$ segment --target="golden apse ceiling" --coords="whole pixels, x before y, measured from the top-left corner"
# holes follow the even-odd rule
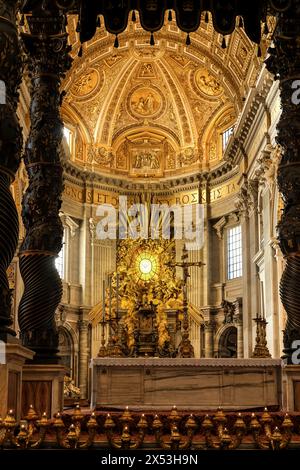
[[[263,61],[257,57],[257,48],[249,41],[242,28],[237,27],[234,33],[226,38],[227,48],[222,48],[222,36],[214,31],[211,22],[202,21],[198,31],[190,35],[191,45],[186,45],[186,35],[177,28],[175,21],[167,22],[162,30],[154,35],[155,45],[150,45],[150,34],[143,30],[138,21],[129,23],[127,30],[118,37],[120,47],[114,48],[114,37],[101,27],[94,38],[83,46],[82,57],[77,56],[80,46],[76,30],[77,16],[70,16],[68,27],[74,54],[73,66],[63,84],[65,95],[62,111],[65,126],[71,131],[69,146],[64,145],[69,158],[89,171],[142,180],[167,178],[173,176],[207,170],[219,164],[223,157],[222,133],[234,125],[242,109],[244,100],[250,88],[254,86]]]

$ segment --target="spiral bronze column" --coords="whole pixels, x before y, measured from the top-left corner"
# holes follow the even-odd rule
[[[20,156],[22,148],[22,134],[16,114],[18,99],[18,90],[22,76],[22,65],[19,40],[16,23],[16,14],[17,0],[0,0],[0,339],[7,342],[9,334],[16,335],[10,327],[12,323],[11,314],[11,294],[6,272],[14,255],[18,241],[19,227],[17,210],[10,189],[10,185],[13,181],[20,162]]]
[[[283,198],[284,206],[282,217],[278,225],[278,236],[282,252],[286,259],[286,266],[280,284],[280,294],[282,302],[287,314],[287,321],[284,333],[284,357],[288,363],[292,363],[292,353],[297,347],[294,341],[300,339],[300,91],[300,1],[292,0],[290,7],[279,16],[274,38],[274,47],[270,48],[270,56],[267,60],[267,67],[269,71],[275,74],[275,79],[279,79],[282,109],[282,113],[277,127],[278,131],[277,141],[282,149],[282,157],[278,170],[278,186]]]
[[[35,351],[34,361],[40,363],[58,363],[56,354],[58,350],[58,338],[55,322],[55,312],[62,296],[62,283],[55,266],[55,259],[62,246],[63,229],[59,216],[63,188],[62,169],[60,161],[60,149],[63,133],[63,125],[60,115],[61,96],[60,89],[61,80],[71,64],[65,29],[65,16],[54,6],[55,2],[47,2],[36,2],[43,5],[32,12],[32,16],[27,17],[30,33],[22,35],[27,57],[27,65],[31,83],[31,103],[30,107],[31,127],[25,150],[25,163],[29,179],[29,185],[23,199],[22,219],[26,230],[26,235],[20,251],[20,269],[24,284],[24,291],[19,308],[19,323],[23,345]]]

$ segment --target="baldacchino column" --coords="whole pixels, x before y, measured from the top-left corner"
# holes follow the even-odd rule
[[[289,9],[279,14],[273,42],[274,46],[269,49],[270,55],[266,62],[268,70],[273,73],[279,82],[282,112],[277,128],[278,132],[277,141],[282,151],[282,156],[278,169],[278,186],[283,198],[284,206],[282,217],[278,225],[278,236],[281,249],[286,261],[286,266],[280,282],[280,294],[282,302],[287,314],[287,320],[284,333],[284,357],[287,363],[297,365],[300,361],[300,228],[300,84],[300,2],[296,0],[291,0]]]
[[[16,335],[10,327],[12,323],[11,312],[11,294],[6,272],[13,258],[17,247],[19,232],[18,213],[10,189],[10,185],[13,181],[20,162],[22,147],[22,134],[16,113],[18,101],[18,91],[22,77],[22,65],[19,40],[16,19],[17,0],[0,0],[0,7],[0,340],[7,342],[9,335]]]
[[[55,321],[55,311],[60,302],[62,294],[62,283],[55,266],[55,260],[62,247],[63,230],[59,215],[63,188],[62,167],[60,160],[60,147],[63,135],[63,123],[59,113],[62,100],[60,88],[62,78],[71,65],[70,48],[67,43],[66,22],[66,15],[55,6],[56,1],[36,2],[31,15],[26,16],[30,32],[22,35],[27,58],[27,67],[31,85],[30,91],[31,95],[30,113],[31,125],[29,136],[26,143],[24,159],[29,180],[29,184],[23,199],[22,216],[26,234],[20,250],[20,269],[24,284],[24,291],[19,308],[19,319],[20,333],[23,344],[35,351],[34,362],[41,364],[54,364],[58,362],[58,337]]]
[[[1,390],[0,409],[0,416],[5,416],[9,408],[18,420],[21,416],[21,410],[22,366],[26,360],[32,359],[34,353],[20,345],[12,328],[11,307],[11,293],[6,273],[15,253],[17,247],[19,232],[18,213],[9,187],[13,181],[20,162],[20,157],[22,149],[22,132],[17,117],[16,112],[18,101],[18,91],[22,77],[22,64],[19,38],[16,20],[17,0],[0,0],[0,386]]]

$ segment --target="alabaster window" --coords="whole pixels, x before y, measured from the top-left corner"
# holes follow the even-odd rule
[[[71,150],[72,140],[72,132],[69,128],[65,127],[64,128],[64,136],[66,140],[68,146]]]
[[[65,124],[63,131],[64,138],[67,145],[67,149],[65,148],[66,151],[68,149],[70,156],[70,157],[72,161],[75,157],[75,150],[76,130],[74,126],[68,125],[67,127]]]
[[[227,238],[227,276],[229,280],[231,280],[242,276],[242,239],[241,226],[239,225],[228,229]]]
[[[230,127],[222,133],[222,146],[223,152],[224,152],[226,148],[230,138],[233,133],[234,127]]]
[[[65,260],[66,256],[65,243],[65,236],[63,237],[62,248],[57,257],[55,261],[55,265],[58,272],[62,280],[65,276]]]

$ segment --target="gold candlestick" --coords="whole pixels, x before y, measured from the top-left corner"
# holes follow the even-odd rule
[[[271,357],[271,355],[269,351],[267,346],[266,333],[266,328],[267,322],[264,317],[263,317],[257,313],[256,318],[252,319],[255,321],[256,325],[256,342],[252,357],[256,357],[260,358]]]
[[[101,346],[98,353],[98,357],[106,357],[108,354],[107,347],[106,349],[105,342],[105,331],[106,321],[107,320],[103,319],[100,321],[101,327]]]

